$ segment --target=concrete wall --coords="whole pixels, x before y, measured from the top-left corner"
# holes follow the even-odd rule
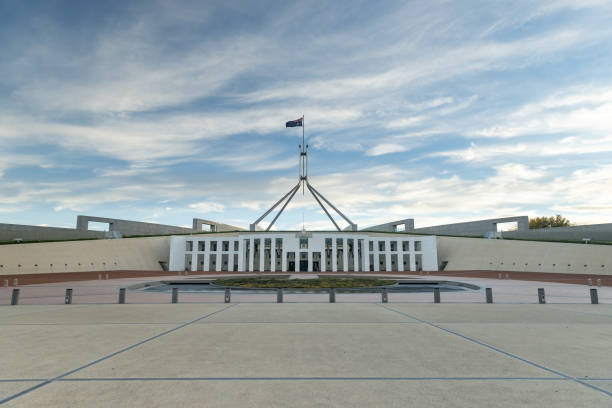
[[[437,237],[438,259],[439,263],[449,261],[444,270],[492,270],[538,272],[565,273],[600,274],[612,274],[612,246],[606,245],[595,245],[525,241],[499,240],[475,238],[443,237]]]
[[[79,272],[113,270],[141,270],[162,271],[159,261],[168,262],[170,237],[147,237],[145,238],[134,238],[103,240],[79,241],[0,245],[0,274],[22,274],[64,272]]]
[[[400,220],[394,221],[387,223],[361,229],[364,231],[369,231],[390,232],[395,232],[398,230],[398,226],[402,225],[406,232],[413,231],[414,229],[414,219],[404,219]]]
[[[570,240],[581,241],[584,237],[596,241],[612,241],[612,223],[606,224],[599,224],[549,228],[535,229],[530,229],[523,231],[504,231],[502,237],[548,240]]]
[[[218,232],[241,231],[246,231],[246,229],[239,227],[234,226],[204,219],[194,218],[193,221],[193,231],[202,231],[205,225],[210,227],[210,232]]]
[[[17,238],[27,241],[50,240],[78,239],[87,238],[105,238],[105,231],[80,231],[68,228],[44,227],[26,225],[10,224],[0,224],[0,241],[12,241]]]
[[[450,224],[434,226],[413,229],[415,233],[432,234],[454,235],[475,236],[482,236],[488,232],[497,231],[497,224],[511,222],[517,222],[519,231],[524,231],[528,230],[529,221],[527,216],[518,216],[516,217],[506,217],[466,222]]]
[[[82,231],[88,231],[88,224],[90,221],[94,222],[109,223],[109,232],[117,231],[123,236],[138,235],[175,234],[188,233],[192,232],[192,228],[186,228],[174,226],[152,223],[141,222],[109,218],[81,215],[77,216],[77,222],[76,229]]]

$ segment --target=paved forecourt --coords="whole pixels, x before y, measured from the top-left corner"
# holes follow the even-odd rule
[[[342,406],[361,407],[381,406],[538,407],[612,406],[612,305],[546,304],[422,304],[340,303],[274,304],[221,304],[33,305],[0,307],[0,337],[3,355],[0,376],[0,405],[8,407],[121,406],[209,406],[222,407],[255,406],[278,407]]]

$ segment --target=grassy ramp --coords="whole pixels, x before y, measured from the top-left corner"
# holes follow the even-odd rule
[[[211,283],[218,286],[250,288],[308,288],[312,289],[321,288],[356,288],[379,287],[396,284],[395,280],[364,277],[327,277],[321,276],[317,279],[288,279],[287,277],[279,278],[255,277],[216,279]]]

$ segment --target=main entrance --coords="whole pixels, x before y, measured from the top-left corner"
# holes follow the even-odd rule
[[[307,272],[308,270],[308,253],[306,252],[300,252],[299,271],[302,272]]]

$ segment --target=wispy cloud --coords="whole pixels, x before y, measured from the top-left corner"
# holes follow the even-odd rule
[[[392,153],[404,152],[410,149],[410,147],[406,145],[395,144],[391,143],[385,143],[374,146],[366,152],[366,155],[371,156],[378,156],[387,154]]]
[[[197,203],[189,204],[189,208],[199,213],[218,212],[222,212],[224,209],[226,207],[222,204],[214,202],[201,202]]]
[[[5,221],[70,226],[77,210],[182,225],[198,213],[212,213],[222,221],[253,220],[297,182],[297,143],[301,143],[299,129],[284,129],[284,122],[305,114],[307,143],[311,146],[312,181],[320,190],[360,224],[380,223],[391,217],[416,217],[420,225],[483,216],[563,211],[585,221],[602,220],[612,204],[601,191],[609,187],[612,145],[612,84],[609,74],[612,6],[606,0],[534,2],[520,0],[511,4],[491,3],[414,2],[391,4],[332,2],[327,4],[281,3],[268,6],[155,2],[143,9],[117,3],[91,14],[72,8],[69,20],[63,2],[52,8],[35,5],[13,7],[11,16],[0,16],[3,62],[0,66],[0,208]],[[312,198],[300,195],[279,220],[278,228],[298,228],[301,215],[312,228],[330,225]]]

